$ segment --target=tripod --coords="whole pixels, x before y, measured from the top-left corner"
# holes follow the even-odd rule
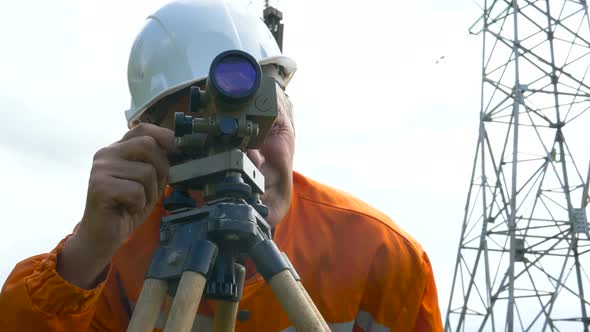
[[[241,150],[234,149],[171,167],[168,183],[176,190],[164,202],[164,206],[171,214],[162,218],[160,228],[160,246],[156,249],[127,332],[152,331],[167,292],[174,297],[164,332],[182,332],[191,330],[202,294],[217,301],[214,323],[214,332],[233,332],[244,276],[244,268],[235,262],[242,256],[249,256],[270,287],[298,331],[331,331],[302,285],[298,275],[284,253],[280,252],[272,240],[271,229],[265,219],[269,209],[260,202],[260,195],[264,187],[264,177]],[[204,187],[206,205],[197,209],[195,202],[186,194],[189,188]]]

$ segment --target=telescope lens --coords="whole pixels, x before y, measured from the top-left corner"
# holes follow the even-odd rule
[[[224,58],[217,64],[213,70],[213,75],[219,89],[225,94],[230,96],[241,97],[254,89],[257,82],[257,73],[255,67],[246,58],[233,55]]]

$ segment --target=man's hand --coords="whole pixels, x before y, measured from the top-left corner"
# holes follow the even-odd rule
[[[147,217],[164,191],[169,168],[167,156],[175,151],[174,134],[171,130],[148,124],[139,124],[127,132],[121,140],[98,151],[95,155],[90,176],[85,210],[77,232],[66,243],[59,257],[57,270],[64,279],[83,288],[91,288],[114,254],[123,243]]]

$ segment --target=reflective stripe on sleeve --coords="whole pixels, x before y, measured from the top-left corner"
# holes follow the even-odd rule
[[[363,331],[366,332],[391,332],[391,330],[387,327],[374,321],[374,320],[370,313],[361,310],[358,313],[354,321],[339,323],[330,323],[328,324],[332,332],[352,332],[355,325]],[[281,332],[296,332],[296,329],[292,326],[287,328],[280,331]]]

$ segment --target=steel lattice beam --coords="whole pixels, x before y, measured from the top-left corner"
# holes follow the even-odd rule
[[[483,36],[482,77],[479,133],[445,325],[445,331],[590,331],[590,237],[587,218],[589,198],[590,164],[590,137],[587,133],[590,125],[590,25],[586,1],[550,0],[485,1],[483,14],[471,28],[469,32]]]

